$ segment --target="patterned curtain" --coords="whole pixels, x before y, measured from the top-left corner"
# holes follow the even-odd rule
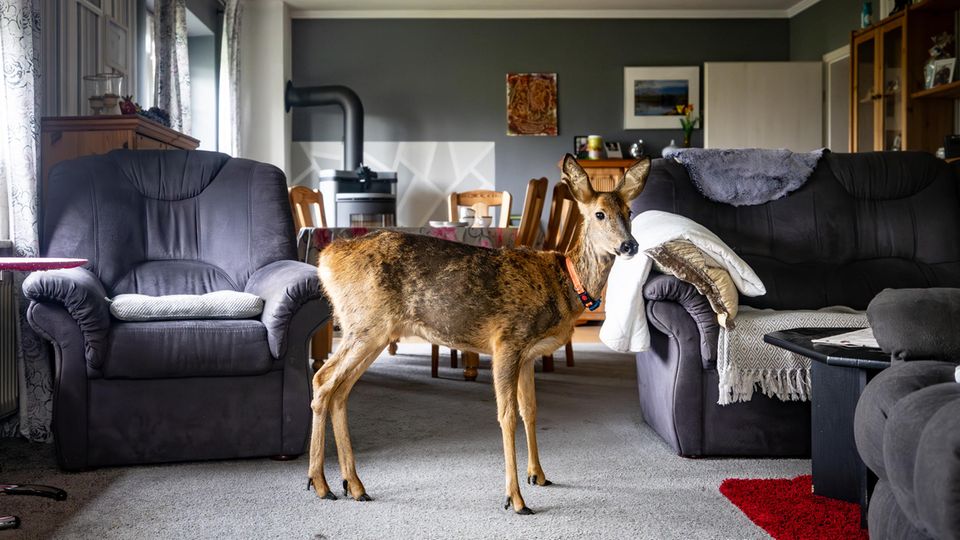
[[[240,63],[239,38],[242,10],[241,0],[227,0],[224,13],[220,71],[218,125],[218,150],[233,156],[240,155],[240,128],[239,124],[240,114],[239,104]]]
[[[156,69],[155,79],[157,90],[157,106],[169,113],[171,127],[184,133],[191,134],[190,99],[190,75],[188,53],[188,42],[186,20],[186,0],[156,0],[154,13],[155,27]]]
[[[0,0],[0,56],[3,66],[0,84],[0,99],[3,103],[0,113],[0,236],[11,239],[17,256],[36,256],[38,252],[37,185],[38,167],[40,92],[40,0]],[[13,436],[20,432],[31,440],[48,441],[52,438],[49,427],[52,411],[51,395],[52,387],[51,367],[44,345],[25,321],[26,302],[16,293],[19,303],[19,342],[18,353],[20,413],[4,420],[0,426],[0,435]],[[19,292],[23,274],[15,273],[14,290]]]

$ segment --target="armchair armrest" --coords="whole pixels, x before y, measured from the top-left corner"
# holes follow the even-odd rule
[[[960,288],[916,288],[912,289],[884,289],[871,300],[866,310],[868,319],[875,337],[882,350],[896,360],[943,360],[954,363],[960,363],[960,336],[957,332],[956,321],[960,320]]]
[[[714,369],[716,365],[716,357],[719,332],[719,326],[716,315],[711,307],[707,298],[699,293],[693,285],[682,281],[673,276],[658,274],[651,274],[643,289],[644,298],[647,304],[648,321],[663,333],[670,334],[669,327],[652,315],[654,302],[674,302],[681,305],[694,321],[700,332],[700,350],[703,369]]]
[[[311,301],[324,298],[316,268],[308,264],[291,260],[280,260],[267,265],[259,269],[250,277],[245,288],[245,292],[257,295],[265,301],[261,320],[267,330],[270,350],[275,358],[281,358],[286,351],[289,326],[292,319],[302,306]]]
[[[22,287],[25,296],[33,302],[58,304],[63,307],[79,326],[84,339],[84,353],[88,364],[95,369],[100,367],[107,342],[111,319],[105,291],[98,277],[85,267],[31,273],[24,281]],[[42,333],[55,340],[61,333],[53,328],[44,328]]]

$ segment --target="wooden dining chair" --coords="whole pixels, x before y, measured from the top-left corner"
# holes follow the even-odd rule
[[[554,186],[552,197],[546,235],[544,239],[543,249],[556,251],[565,254],[571,247],[578,237],[579,228],[582,224],[582,217],[577,207],[577,203],[565,182],[559,182]],[[542,356],[542,365],[544,373],[554,371],[554,363],[553,354]],[[569,368],[574,366],[574,359],[572,342],[568,341],[565,345],[566,364]]]
[[[499,218],[496,227],[509,228],[512,197],[509,191],[477,190],[451,193],[448,200],[448,220],[452,222],[460,221],[459,213],[460,207],[468,207],[472,208],[476,217],[490,217],[492,221],[491,207],[499,207]],[[431,372],[433,377],[437,377],[439,361],[439,345],[431,344]],[[450,349],[451,368],[456,368],[458,364],[458,350]],[[476,355],[476,353],[464,352],[464,360],[469,369],[468,355]],[[476,357],[472,363],[476,365]]]
[[[326,220],[324,210],[322,194],[317,190],[302,186],[288,187],[288,195],[291,207],[296,236],[303,227],[319,227],[326,228]],[[311,354],[313,361],[313,368],[318,370],[332,350],[333,332],[333,318],[326,323],[312,336]],[[316,222],[313,218],[315,212],[317,216]]]
[[[478,217],[492,217],[490,208],[499,206],[499,218],[497,226],[503,228],[509,227],[512,198],[511,194],[507,191],[479,190],[451,193],[448,202],[448,220],[453,221],[459,221],[459,208],[468,206],[474,210],[474,215]]]
[[[522,214],[515,241],[516,247],[534,247],[538,236],[543,208],[545,204],[548,182],[546,178],[530,179],[527,187]]]

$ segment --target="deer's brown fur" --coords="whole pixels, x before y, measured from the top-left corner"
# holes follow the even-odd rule
[[[529,513],[519,491],[515,451],[515,435],[518,409],[524,422],[528,449],[527,481],[540,486],[549,484],[540,465],[535,430],[534,359],[564,345],[571,336],[576,319],[584,309],[567,274],[562,254],[521,248],[492,250],[433,238],[390,231],[380,231],[358,238],[334,242],[321,252],[318,274],[344,333],[339,348],[314,376],[312,409],[314,414],[308,476],[319,497],[334,498],[325,479],[323,468],[325,426],[328,415],[333,425],[344,488],[356,500],[369,500],[357,474],[347,426],[346,402],[353,385],[389,342],[403,336],[416,335],[436,344],[492,355],[492,371],[505,458],[507,506],[519,513]],[[595,193],[586,174],[570,154],[563,161],[563,180],[568,183],[584,219],[578,238],[566,255],[573,261],[585,289],[596,296],[603,287],[615,255],[633,256],[637,245],[630,234],[628,203],[641,191],[651,164],[647,159],[631,166],[612,193]]]

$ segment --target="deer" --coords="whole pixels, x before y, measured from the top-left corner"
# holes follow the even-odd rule
[[[562,182],[567,182],[583,221],[567,253],[526,248],[484,248],[431,237],[384,229],[361,237],[334,241],[319,254],[318,275],[343,332],[339,347],[313,376],[311,409],[313,414],[307,484],[320,498],[336,500],[324,475],[324,451],[327,418],[332,424],[345,496],[358,501],[372,501],[358,475],[347,422],[347,401],[352,387],[390,342],[411,334],[451,348],[492,355],[491,368],[505,463],[505,508],[522,515],[532,514],[519,490],[515,442],[518,410],[524,424],[528,452],[527,481],[532,486],[551,486],[541,467],[536,436],[536,405],[534,389],[534,359],[562,347],[570,339],[577,319],[586,308],[600,303],[592,296],[602,289],[616,257],[630,258],[638,252],[638,242],[631,236],[628,203],[642,191],[651,165],[648,157],[628,167],[612,192],[595,192],[586,173],[573,156],[567,153],[562,162]]]

